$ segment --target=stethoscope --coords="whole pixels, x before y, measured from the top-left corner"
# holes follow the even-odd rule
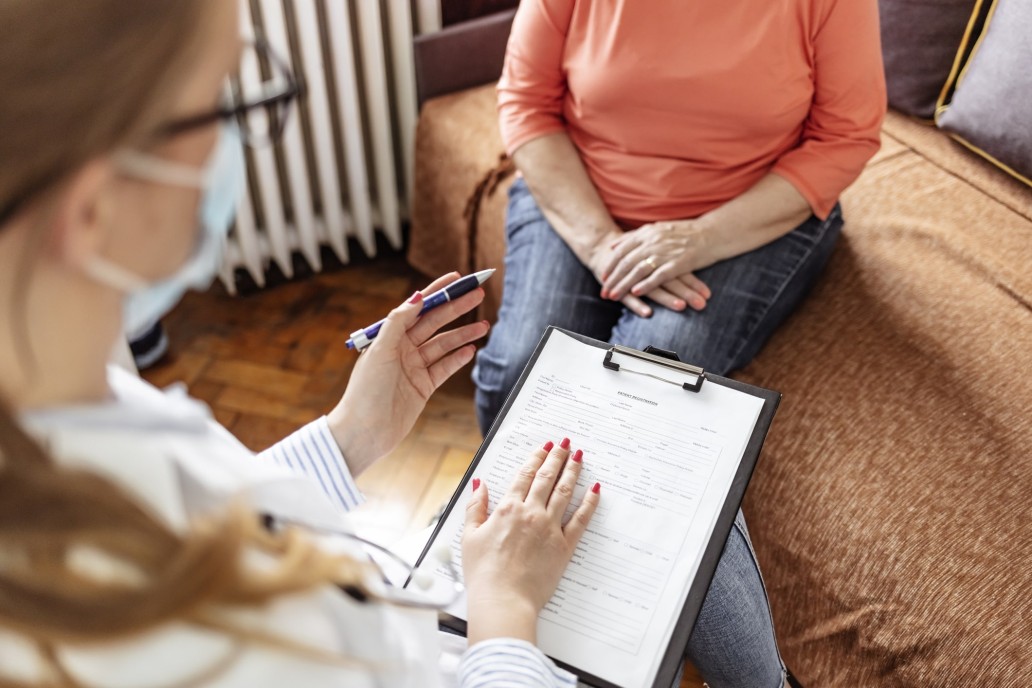
[[[460,573],[455,565],[451,547],[444,543],[438,543],[424,559],[423,565],[429,560],[443,567],[449,579],[443,587],[447,590],[436,597],[430,592],[441,579],[422,566],[413,566],[402,557],[386,547],[349,531],[312,524],[287,518],[265,515],[262,522],[271,530],[279,526],[290,525],[303,528],[311,532],[340,537],[358,544],[365,549],[369,562],[376,570],[383,585],[378,587],[375,592],[384,602],[409,608],[431,610],[441,612],[458,602],[465,590]],[[400,576],[389,577],[370,550],[383,556],[399,567]],[[364,602],[356,591],[345,589],[347,595]],[[404,581],[400,586],[394,581],[404,577]]]

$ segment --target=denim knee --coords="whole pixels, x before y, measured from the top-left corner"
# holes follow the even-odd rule
[[[508,342],[496,342],[494,347],[491,342],[478,352],[472,375],[475,386],[475,406],[478,423],[482,434],[486,435],[505,402],[506,398],[518,379],[524,363],[532,353],[533,349],[527,352],[513,352],[521,345],[518,340]],[[508,350],[511,356],[498,355]]]
[[[764,687],[781,688],[785,677],[784,667],[777,646],[766,591],[740,512],[732,529],[688,644],[687,656],[711,688]]]

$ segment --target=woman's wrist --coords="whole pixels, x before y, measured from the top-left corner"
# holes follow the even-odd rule
[[[351,420],[343,400],[327,415],[327,420],[330,431],[342,454],[351,476],[358,476],[379,457],[371,457],[361,448],[373,445],[363,435],[368,431],[362,425]]]
[[[685,251],[690,253],[693,269],[700,269],[731,256],[723,255],[722,246],[716,229],[717,223],[708,215],[704,215],[697,218],[683,220],[678,223],[681,227]]]
[[[775,174],[769,174],[755,185],[739,196],[695,219],[690,221],[700,234],[700,250],[704,252],[709,264],[737,256],[755,249],[788,233],[811,215],[811,210],[808,202],[791,183]]]
[[[579,246],[571,247],[582,263],[590,270],[595,271],[596,267],[604,261],[610,250],[611,244],[624,234],[614,222],[610,229],[593,231],[588,239]]]
[[[489,595],[468,594],[467,599],[468,622],[467,635],[470,645],[486,640],[497,638],[513,638],[536,644],[537,619],[540,611],[535,604],[516,595],[507,595],[498,590]]]

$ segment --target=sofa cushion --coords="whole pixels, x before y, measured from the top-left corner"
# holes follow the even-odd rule
[[[456,270],[466,273],[490,267],[501,269],[504,250],[503,222],[506,194],[511,178],[483,198],[476,218],[481,230],[471,237],[469,218],[465,216],[466,207],[476,186],[498,163],[503,147],[497,122],[495,86],[492,84],[432,99],[425,104],[418,121],[415,151],[415,187],[411,216],[412,228],[407,256],[409,264],[427,275],[435,276]],[[477,316],[493,320],[500,304],[503,275],[499,274],[485,284],[486,298]]]
[[[785,397],[746,499],[746,512],[769,590],[783,652],[805,686],[875,686],[1032,685],[1028,648],[1032,645],[1031,532],[1027,517],[1032,485],[1032,411],[1032,291],[1032,204],[1013,181],[973,157],[929,156],[898,144],[926,136],[946,138],[897,115],[888,117],[885,136],[897,151],[871,164],[843,199],[846,223],[842,242],[814,293],[738,378],[780,390]],[[996,177],[987,193],[958,174],[978,166],[981,181]]]
[[[937,126],[955,135],[957,139],[1002,168],[1032,186],[1032,70],[1028,69],[1032,62],[1032,5],[1025,0],[995,0],[983,34],[978,38],[968,63],[959,74],[949,102],[941,105],[936,116]]]
[[[977,0],[879,0],[882,44],[889,103],[894,107],[908,114],[930,120],[934,115],[938,99],[949,74]]]

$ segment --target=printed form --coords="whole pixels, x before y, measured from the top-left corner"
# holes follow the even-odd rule
[[[625,688],[651,686],[707,544],[762,407],[762,399],[715,384],[704,384],[697,394],[650,377],[626,372],[637,369],[675,380],[680,373],[632,358],[619,359],[623,371],[602,368],[605,351],[554,330],[478,465],[474,475],[489,484],[492,510],[532,451],[547,442],[571,437],[573,447],[584,450],[584,467],[567,518],[596,480],[602,484],[600,505],[554,595],[539,617],[538,642],[544,652],[554,658]],[[436,538],[451,542],[456,560],[461,562],[460,543],[465,511],[461,501],[449,514]],[[465,599],[447,611],[466,620]]]

